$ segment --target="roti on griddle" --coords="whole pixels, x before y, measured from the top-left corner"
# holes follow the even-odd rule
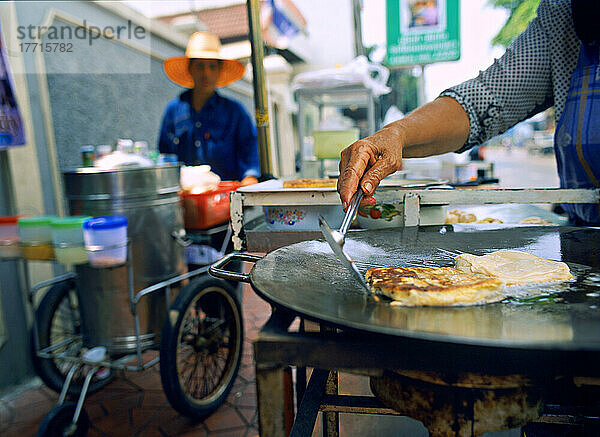
[[[365,277],[373,293],[382,294],[394,300],[393,305],[412,306],[436,306],[469,305],[501,301],[504,297],[502,293],[503,284],[500,280],[479,275],[468,274],[457,269],[448,267],[384,267],[380,268],[371,268],[366,272]]]
[[[513,250],[503,250],[480,256],[466,253],[455,257],[456,268],[466,273],[484,275],[502,280],[507,285],[523,285],[533,283],[562,281],[573,279],[568,265],[563,262],[548,260],[529,253]]]
[[[299,178],[301,179],[285,180],[283,182],[283,188],[320,188],[337,187],[337,179],[321,178]]]

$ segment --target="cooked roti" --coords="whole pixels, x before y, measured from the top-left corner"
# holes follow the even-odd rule
[[[464,273],[460,270],[448,267],[385,267],[381,268],[371,268],[366,272],[365,277],[373,292],[387,296],[395,300],[391,304],[406,306],[434,306],[469,305],[499,301],[503,299],[502,290],[503,286],[502,281],[492,278]]]
[[[548,220],[538,217],[532,216],[534,217],[529,217],[521,220],[518,224],[525,224],[544,225],[552,225],[556,226],[558,225]]]
[[[501,280],[507,285],[521,285],[531,283],[569,280],[573,278],[567,265],[563,262],[548,260],[525,252],[513,250],[502,250],[482,256],[478,256],[470,254],[461,254],[455,258],[457,269],[470,274],[481,274]]]
[[[318,188],[337,187],[337,179],[321,178],[299,178],[301,179],[287,180],[283,180],[283,188]]]

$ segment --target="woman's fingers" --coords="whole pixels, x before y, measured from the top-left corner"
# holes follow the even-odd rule
[[[338,182],[338,192],[345,211],[352,196],[360,185],[364,192],[367,199],[367,204],[371,202],[370,198],[382,179],[400,168],[402,160],[402,151],[401,146],[383,138],[368,137],[354,143],[342,151],[339,167],[340,175]]]
[[[361,179],[361,186],[365,195],[372,195],[382,179],[398,170],[401,166],[401,156],[398,158],[397,156],[387,153],[385,153],[378,157],[373,164],[369,166],[369,167]]]
[[[374,155],[373,150],[373,145],[365,138],[354,143],[341,152],[341,157],[339,166],[340,174],[338,181],[338,191],[344,210],[346,210],[352,196],[358,188],[360,180],[366,170]]]

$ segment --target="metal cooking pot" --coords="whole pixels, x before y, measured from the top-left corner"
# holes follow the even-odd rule
[[[70,214],[75,215],[88,215],[92,216],[113,215],[125,216],[128,221],[128,236],[131,246],[134,288],[136,292],[151,285],[184,272],[185,266],[183,248],[173,236],[183,233],[183,215],[178,194],[179,188],[179,166],[159,166],[154,167],[107,170],[84,168],[64,173],[65,188]],[[77,266],[79,296],[84,344],[89,347],[101,345],[106,346],[110,353],[123,353],[135,351],[136,343],[134,320],[130,310],[127,275],[125,266],[113,268],[96,268],[86,265]],[[137,308],[143,349],[159,345],[159,337],[166,314],[167,303],[163,290],[144,297]]]

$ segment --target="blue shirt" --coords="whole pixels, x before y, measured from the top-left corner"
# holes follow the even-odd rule
[[[190,165],[209,164],[214,173],[218,174],[222,180],[241,180],[248,176],[260,177],[256,129],[244,107],[238,102],[222,96],[215,92],[199,112],[195,111],[191,103],[192,90],[188,90],[167,104],[163,119],[159,139],[159,152],[177,154],[180,162]]]

